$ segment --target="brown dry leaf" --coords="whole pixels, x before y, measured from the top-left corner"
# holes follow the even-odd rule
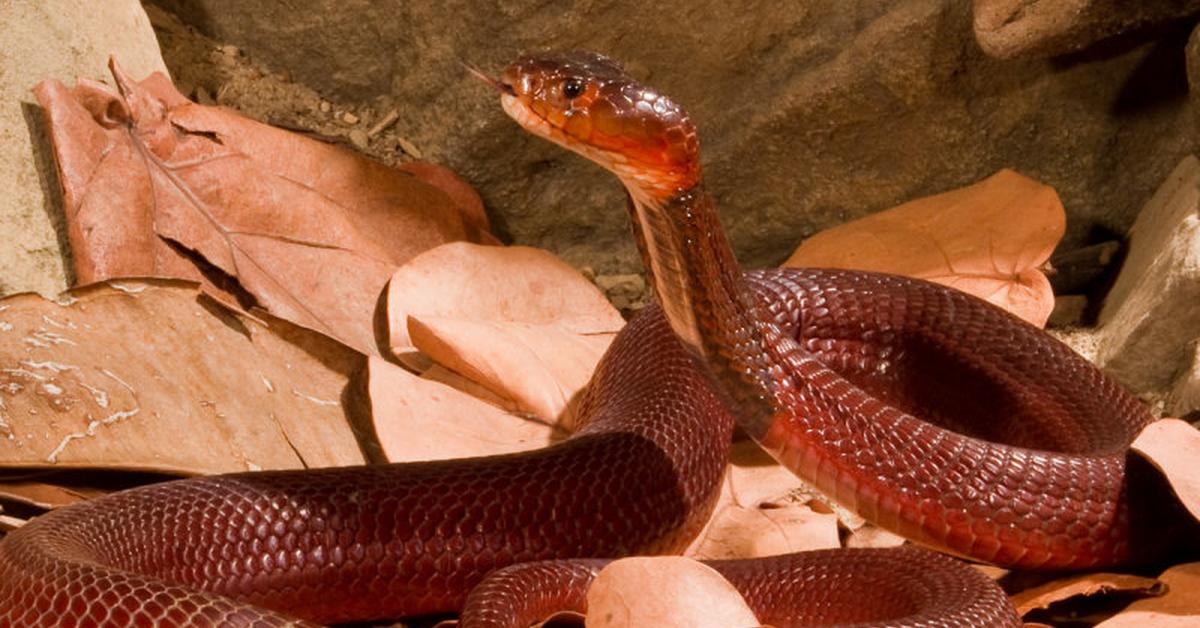
[[[0,500],[7,500],[43,509],[51,509],[68,505],[104,494],[108,491],[89,487],[69,487],[35,481],[0,481]]]
[[[570,332],[585,335],[618,332],[625,322],[599,290],[574,269],[546,251],[525,247],[491,247],[465,243],[450,243],[419,255],[403,266],[392,276],[387,292],[388,343],[393,353],[402,359],[414,349],[409,336],[408,317],[413,316],[427,320],[438,318],[471,318],[485,321],[521,323],[531,325],[557,325]]]
[[[783,266],[834,267],[888,272],[935,281],[981,297],[1040,327],[1053,309],[1054,299],[1050,284],[1041,270],[1065,230],[1065,213],[1054,189],[1011,170],[1001,170],[987,179],[966,187],[911,202],[822,232],[803,242]]]
[[[428,368],[423,370],[419,376],[423,379],[443,384],[510,413],[518,413],[519,409],[514,401],[499,396],[483,386],[439,364],[433,364]]]
[[[682,557],[633,557],[612,562],[599,573],[587,592],[587,626],[629,627],[642,626],[693,628],[733,628],[759,626],[757,618],[734,587],[713,569],[697,561]]]
[[[1022,591],[1011,597],[1012,602],[1022,616],[1032,611],[1049,607],[1053,603],[1077,596],[1101,595],[1116,591],[1152,595],[1160,595],[1165,588],[1157,579],[1126,574],[1106,573],[1101,572],[1074,576],[1052,581],[1036,587]]]
[[[22,526],[27,520],[20,518],[9,515],[3,514],[3,509],[0,507],[0,532],[10,532]]]
[[[472,225],[479,233],[484,244],[500,244],[490,233],[490,223],[481,197],[475,189],[452,170],[440,165],[420,161],[401,164],[397,168],[442,191],[452,200],[468,224]]]
[[[571,332],[558,325],[539,325],[481,320],[441,318],[419,318],[409,317],[410,336],[416,348],[443,366],[461,374],[499,396],[513,401],[519,409],[548,422],[556,422],[573,398],[589,381],[596,365],[615,335],[610,333],[586,335]]]
[[[731,463],[713,516],[685,553],[688,556],[700,559],[748,558],[816,549],[840,547],[836,515],[830,512],[817,512],[806,503],[799,503],[793,495],[805,485],[793,474],[777,464],[754,443],[742,442],[735,444],[731,453]]]
[[[902,536],[886,529],[870,523],[866,523],[851,532],[845,541],[845,547],[856,548],[884,548],[899,547],[905,543],[906,539]]]
[[[556,433],[550,425],[520,418],[440,383],[424,379],[379,358],[371,357],[368,364],[368,391],[376,432],[388,460],[393,462],[444,459],[507,453],[541,448],[549,445]]]
[[[28,293],[0,299],[0,373],[0,467],[97,467],[191,473],[213,473],[273,468],[321,467],[361,464],[364,460],[340,400],[351,374],[362,367],[363,356],[327,338],[274,317],[255,318],[231,312],[184,280],[127,280],[96,284],[66,292],[56,302]]]
[[[971,567],[982,573],[993,580],[998,580],[1011,573],[1011,570],[1002,567],[991,565],[976,563],[971,563]]]
[[[420,255],[397,271],[388,287],[389,346],[401,360],[417,369],[426,367],[418,356],[431,356],[443,366],[479,384],[498,397],[511,401],[516,408],[550,422],[561,417],[577,393],[589,380],[596,363],[624,321],[599,290],[575,270],[545,251],[521,247],[500,248],[453,242]]]
[[[1177,495],[1193,516],[1200,520],[1200,475],[1197,471],[1196,461],[1200,459],[1200,432],[1185,421],[1172,418],[1164,418],[1152,423],[1145,428],[1132,444],[1132,448],[1140,453],[1162,471]]]
[[[1136,601],[1116,616],[1096,625],[1096,628],[1139,628],[1151,626],[1156,628],[1193,627],[1200,625],[1200,563],[1188,563],[1173,567],[1160,574],[1158,580],[1167,586],[1166,594],[1158,597]]]
[[[72,90],[53,80],[40,83],[34,91],[45,110],[61,180],[77,279],[82,283],[124,276],[164,276],[214,281],[229,300],[244,290],[271,313],[332,336],[365,353],[377,352],[372,319],[380,291],[395,268],[416,254],[446,241],[480,237],[445,194],[412,176],[371,161],[352,152],[249,120],[225,109],[190,103],[160,73],[135,84],[113,64],[112,69],[119,91],[94,81],[82,81]]]

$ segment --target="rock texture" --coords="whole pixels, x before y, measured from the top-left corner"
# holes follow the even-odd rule
[[[1187,367],[1177,378],[1165,403],[1164,411],[1166,415],[1185,418],[1193,421],[1200,420],[1200,342],[1193,342],[1187,349],[1187,353],[1190,357],[1190,363]]]
[[[974,29],[980,45],[988,54],[1001,58],[1012,58],[1022,56],[1052,56],[1076,51],[1109,36],[1174,19],[1183,18],[1200,12],[1200,0],[1159,0],[1144,2],[1131,2],[1127,0],[974,0]]]
[[[1130,233],[1130,246],[1124,265],[1100,312],[1096,361],[1136,392],[1162,392],[1178,389],[1177,397],[1187,397],[1185,380],[1180,379],[1193,365],[1196,341],[1200,338],[1200,180],[1200,160],[1191,155],[1182,161],[1140,213]]]
[[[564,12],[539,3],[389,3],[364,0],[312,0],[301,10],[269,0],[155,0],[217,38],[238,45],[254,60],[341,99],[394,98],[400,117],[393,128],[420,146],[427,158],[449,165],[480,189],[500,233],[519,243],[545,247],[602,274],[628,272],[638,266],[623,214],[624,196],[612,178],[579,158],[521,132],[501,113],[493,95],[462,71],[460,59],[496,72],[519,52],[583,47],[609,53],[686,106],[700,124],[710,186],[716,194],[740,257],[751,266],[778,263],[808,234],[907,200],[959,187],[1008,166],[1055,187],[1069,212],[1068,247],[1091,241],[1097,231],[1124,234],[1144,201],[1183,155],[1194,151],[1182,49],[1187,30],[1149,30],[1123,43],[1063,59],[1002,61],[987,57],[975,41],[970,3],[935,0],[807,0],[789,3],[670,0],[645,4],[594,0]]]
[[[1185,50],[1186,68],[1190,93],[1192,102],[1191,106],[1194,132],[1200,132],[1200,26],[1197,26],[1192,32],[1187,42]]]
[[[108,75],[106,64],[110,55],[116,55],[133,74],[141,77],[154,71],[167,72],[145,12],[136,0],[110,0],[98,11],[94,2],[62,0],[51,3],[34,0],[0,0],[0,191],[0,232],[9,235],[0,251],[0,294],[22,291],[37,291],[54,296],[68,285],[65,234],[58,182],[53,169],[53,159],[44,131],[40,110],[35,104],[30,89],[42,79],[53,78],[73,84],[77,76],[99,79]]]

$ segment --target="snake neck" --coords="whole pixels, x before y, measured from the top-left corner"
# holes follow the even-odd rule
[[[650,283],[673,331],[690,353],[703,363],[741,415],[752,414],[761,419],[770,416],[774,407],[771,381],[768,318],[761,315],[756,299],[750,293],[718,217],[713,199],[701,183],[668,196],[656,196],[626,181],[630,211],[636,239]]]

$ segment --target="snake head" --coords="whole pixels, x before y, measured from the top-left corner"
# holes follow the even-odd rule
[[[529,131],[572,150],[614,172],[632,191],[663,200],[695,186],[700,181],[699,144],[695,128],[686,112],[672,100],[629,76],[617,62],[598,54],[587,52],[570,52],[552,55],[523,57],[510,65],[498,80],[489,81],[501,91],[502,106],[507,114]]]

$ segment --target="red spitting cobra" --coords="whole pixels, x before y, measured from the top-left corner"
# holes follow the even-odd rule
[[[548,610],[582,605],[581,592],[602,561],[566,559],[678,552],[696,535],[714,507],[735,421],[781,462],[860,515],[922,544],[1006,566],[1072,569],[1154,560],[1172,547],[1159,519],[1179,507],[1135,504],[1157,480],[1127,459],[1128,444],[1151,417],[1137,401],[1064,345],[989,304],[951,289],[917,280],[844,270],[788,269],[741,273],[701,181],[697,134],[676,103],[628,77],[614,62],[590,52],[520,59],[495,81],[504,109],[527,130],[570,148],[613,171],[627,187],[639,247],[660,302],[631,321],[601,361],[582,406],[582,428],[570,440],[544,450],[484,458],[332,469],[246,473],[188,479],[134,489],[59,510],[35,519],[0,542],[0,626],[270,626],[380,619],[462,610],[464,626],[521,626]],[[996,585],[963,563],[925,549],[818,551],[763,560],[714,562],[745,594],[762,621],[777,625],[1020,625],[1014,611]]]

